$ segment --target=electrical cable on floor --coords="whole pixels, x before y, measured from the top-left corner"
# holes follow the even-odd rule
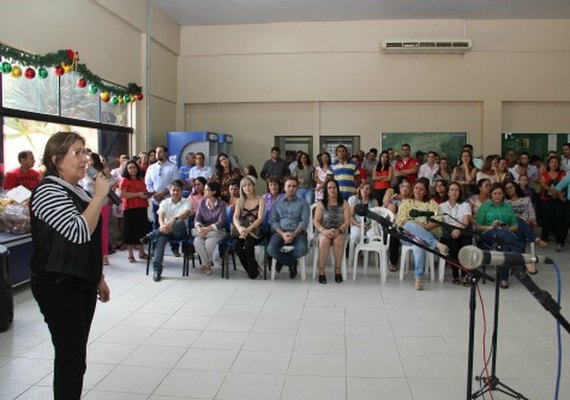
[[[557,375],[554,393],[554,399],[558,400],[559,396],[561,374],[562,364],[562,353],[561,330],[561,324],[557,321],[556,327],[557,345],[558,352],[557,357]],[[557,263],[553,262],[553,267],[556,274],[557,288],[557,296],[556,298],[559,305],[561,304],[561,293],[562,289],[560,269]]]

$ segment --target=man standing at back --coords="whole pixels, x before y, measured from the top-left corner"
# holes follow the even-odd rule
[[[289,171],[288,166],[286,161],[280,158],[281,151],[278,146],[274,146],[271,150],[271,158],[265,162],[262,169],[260,174],[261,178],[265,180],[269,177],[272,176],[276,177],[279,181],[282,181],[284,177],[289,175]]]
[[[411,184],[415,183],[419,167],[418,161],[410,156],[411,148],[409,144],[403,144],[401,147],[401,159],[396,162],[394,174],[396,178],[401,181],[405,177],[409,182]]]
[[[154,221],[153,226],[155,230],[160,227],[157,213],[161,201],[169,196],[169,187],[170,183],[179,178],[179,171],[177,167],[168,160],[168,151],[166,146],[161,145],[156,148],[156,154],[157,162],[149,166],[145,175],[145,182],[148,192],[151,197]],[[171,244],[173,254],[178,257],[180,256],[178,241]]]
[[[293,279],[297,276],[297,259],[305,255],[308,251],[307,234],[307,228],[309,223],[310,213],[309,206],[306,200],[297,196],[298,182],[295,177],[287,177],[285,183],[285,197],[277,201],[272,207],[269,219],[269,224],[273,233],[267,247],[267,253],[277,261],[277,271],[279,272],[282,266],[286,265],[290,267],[290,278]],[[285,245],[289,245],[293,246],[293,250],[289,252],[281,252],[281,248]]]
[[[4,178],[3,187],[6,191],[17,187],[21,185],[32,191],[40,182],[40,174],[32,168],[35,162],[34,156],[32,152],[28,150],[25,150],[18,153],[18,162],[20,163],[20,167],[15,168],[7,172]]]
[[[338,145],[335,150],[337,161],[331,165],[328,173],[328,177],[331,177],[338,182],[341,195],[342,195],[343,199],[348,200],[348,198],[356,193],[356,189],[360,183],[360,172],[357,165],[348,159],[348,152],[346,146],[342,145]]]

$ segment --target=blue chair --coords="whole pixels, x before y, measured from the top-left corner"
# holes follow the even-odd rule
[[[220,256],[222,259],[221,278],[229,279],[229,262],[228,257],[231,253],[234,269],[236,272],[236,267],[234,247],[236,240],[231,237],[231,228],[233,219],[233,215],[234,209],[231,207],[227,207],[226,210],[226,225],[225,223],[226,236],[218,243]]]
[[[186,235],[183,239],[179,241],[182,247],[183,261],[182,276],[189,276],[189,262],[190,256],[192,259],[193,268],[195,268],[195,262],[194,255],[195,253],[193,245],[193,238],[187,229]],[[149,241],[148,247],[147,254],[149,254],[146,264],[146,274],[148,277],[149,274],[152,250],[153,246],[156,242],[156,240]],[[190,216],[188,219],[188,227],[192,227],[194,223],[194,217]]]

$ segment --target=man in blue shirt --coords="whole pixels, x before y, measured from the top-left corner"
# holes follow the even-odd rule
[[[293,279],[297,276],[297,259],[305,255],[308,250],[307,235],[306,231],[309,223],[310,214],[309,205],[304,199],[297,197],[298,182],[295,177],[287,177],[285,183],[285,197],[274,204],[271,211],[269,219],[269,223],[273,233],[268,244],[267,251],[269,255],[277,260],[277,271],[280,271],[282,265],[286,265],[290,267],[290,278]],[[293,246],[293,250],[285,253],[280,250],[285,245],[289,245]]]

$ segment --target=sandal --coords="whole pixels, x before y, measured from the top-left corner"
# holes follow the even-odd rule
[[[460,279],[458,278],[453,278],[452,280],[452,284],[455,285],[460,285],[462,283]]]
[[[443,255],[448,255],[449,253],[449,247],[444,244],[440,242],[438,242],[436,246],[438,251]]]
[[[129,256],[128,259],[130,263],[135,263],[137,262],[135,258],[133,257],[135,256]]]
[[[546,242],[541,239],[537,239],[536,242],[536,243],[539,247],[544,248],[547,246],[547,242]]]
[[[534,263],[530,263],[526,265],[526,270],[528,274],[532,275],[536,275],[538,272]]]
[[[150,258],[148,254],[144,253],[141,255],[139,255],[139,259],[144,260],[148,260]]]
[[[397,266],[393,264],[391,264],[390,267],[390,272],[396,272],[397,270]]]
[[[509,284],[508,281],[501,281],[500,283],[500,287],[503,289],[507,289],[509,288]]]
[[[102,263],[105,266],[111,265],[110,264],[107,256],[103,256]]]

